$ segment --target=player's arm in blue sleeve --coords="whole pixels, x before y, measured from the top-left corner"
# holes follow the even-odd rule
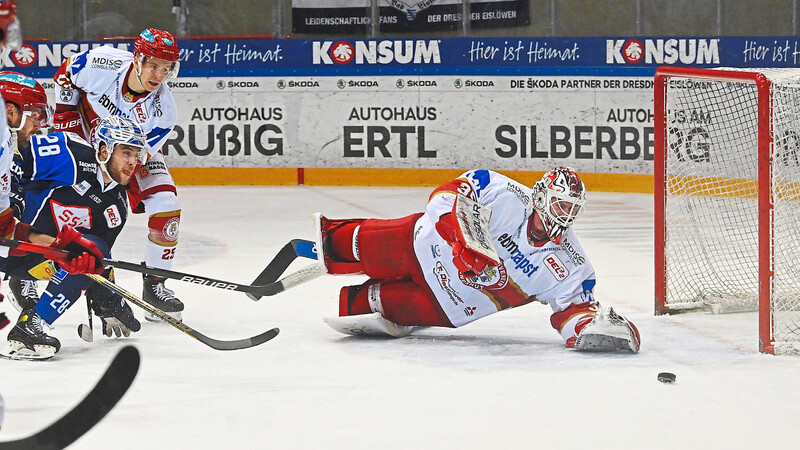
[[[74,157],[69,148],[68,141],[63,133],[54,133],[49,135],[33,135],[29,141],[18,149],[19,178],[27,190],[39,190],[56,186],[69,186],[78,183],[78,166]]]

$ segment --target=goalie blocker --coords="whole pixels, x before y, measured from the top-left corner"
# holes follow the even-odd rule
[[[548,172],[531,189],[503,175],[485,170],[470,171],[434,190],[425,212],[394,219],[329,219],[318,213],[314,215],[320,259],[330,274],[366,274],[370,278],[360,285],[342,287],[339,294],[339,317],[324,319],[335,330],[349,334],[382,334],[401,338],[417,326],[459,327],[498,311],[539,301],[552,307],[551,325],[562,335],[566,347],[578,350],[639,352],[639,332],[631,321],[594,299],[595,273],[571,226],[585,208],[585,187],[573,170],[561,167]]]

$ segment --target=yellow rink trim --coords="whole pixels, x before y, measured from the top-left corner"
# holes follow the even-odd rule
[[[300,184],[318,186],[406,186],[433,187],[445,183],[461,174],[466,170],[424,169],[372,169],[354,168],[350,169],[290,168],[171,168],[170,170],[177,185],[296,185]],[[590,191],[653,193],[653,175],[588,173],[578,173]],[[529,186],[541,177],[544,172],[538,171],[498,171]]]

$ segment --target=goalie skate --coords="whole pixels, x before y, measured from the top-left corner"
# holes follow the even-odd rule
[[[640,346],[640,339],[638,331],[634,325],[625,318],[617,313],[610,307],[600,307],[590,322],[583,327],[580,331],[574,344],[575,350],[602,352],[627,351],[637,353]]]
[[[377,312],[374,313],[349,316],[335,317],[327,317],[323,319],[326,324],[336,331],[344,334],[355,335],[382,336],[388,336],[398,338],[408,335],[414,327],[399,325],[384,318]]]

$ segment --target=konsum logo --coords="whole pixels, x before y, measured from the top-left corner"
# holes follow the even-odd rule
[[[652,64],[719,64],[719,39],[644,39],[616,40],[608,39],[606,43],[606,63],[611,64],[635,64],[639,63]]]
[[[357,41],[353,44],[346,41],[313,41],[313,65],[347,64],[351,63],[360,64],[407,64],[411,63],[418,64],[441,64],[441,58],[438,40],[384,40],[380,41]]]

